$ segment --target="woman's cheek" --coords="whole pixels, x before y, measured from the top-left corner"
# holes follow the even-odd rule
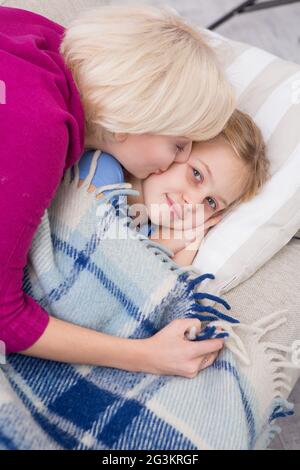
[[[173,151],[173,148],[164,159],[162,156],[162,163],[164,160],[164,164],[160,167],[163,168],[168,169],[175,161],[176,156],[176,152]]]

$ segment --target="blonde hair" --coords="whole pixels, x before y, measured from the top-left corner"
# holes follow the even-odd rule
[[[259,192],[263,185],[270,177],[270,163],[267,157],[265,143],[261,131],[249,115],[236,109],[231,116],[220,135],[231,145],[237,156],[246,164],[246,175],[243,194],[238,200],[233,202],[229,207],[235,206],[241,202],[245,202],[249,200]]]
[[[184,136],[195,141],[207,140],[220,133],[234,109],[235,101],[232,89],[217,59],[216,53],[209,45],[203,33],[192,27],[180,16],[167,9],[160,9],[148,6],[134,6],[108,5],[85,11],[66,29],[61,45],[60,50],[78,88],[85,113],[86,125],[86,134],[99,136],[99,143],[106,137],[112,137],[115,132],[139,134],[143,133]]]

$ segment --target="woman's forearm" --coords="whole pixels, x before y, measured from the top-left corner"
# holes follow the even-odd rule
[[[111,367],[136,372],[144,371],[147,367],[148,358],[145,340],[141,339],[128,339],[109,335],[63,321],[50,316],[49,323],[43,334],[35,344],[21,353],[26,355],[63,362],[81,364]]]

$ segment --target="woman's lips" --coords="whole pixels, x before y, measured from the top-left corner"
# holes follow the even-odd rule
[[[182,218],[181,213],[181,209],[179,205],[177,204],[166,194],[166,199],[172,213],[176,215],[177,217],[177,218],[181,219]]]

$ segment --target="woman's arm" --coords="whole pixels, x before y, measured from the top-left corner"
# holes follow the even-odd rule
[[[186,318],[176,319],[153,336],[145,339],[134,339],[120,338],[91,330],[50,317],[48,325],[44,333],[36,343],[22,353],[31,356],[59,361],[82,364],[111,367],[134,372],[143,372],[161,375],[177,375],[190,378],[194,377],[204,368],[210,366],[217,356],[218,352],[224,345],[224,340],[218,339],[211,339],[199,342],[187,341],[185,334],[190,328],[194,328],[199,334],[201,330],[201,323],[198,319]],[[202,361],[207,358],[206,364]]]
[[[5,343],[7,353],[22,351],[32,346],[44,332],[49,322],[49,315],[36,301],[23,290],[23,275],[33,237],[40,223],[45,210],[50,204],[60,183],[67,161],[72,162],[81,152],[81,141],[80,122],[64,108],[60,94],[56,87],[56,83],[61,83],[57,78],[57,64],[53,61],[55,74],[47,73],[43,68],[2,51],[0,46],[0,63],[4,56],[5,67],[1,68],[2,77],[5,81],[9,98],[6,104],[0,106],[0,281],[0,339]],[[40,56],[45,58],[47,70],[50,66],[46,53]],[[22,75],[22,84],[18,79]],[[67,97],[70,103],[69,89]]]
[[[138,372],[144,370],[147,366],[147,349],[145,346],[145,340],[137,339],[129,339],[112,336],[76,325],[60,320],[50,316],[48,325],[42,336],[29,348],[23,351],[22,354],[52,360],[70,363],[82,364],[111,367]]]

